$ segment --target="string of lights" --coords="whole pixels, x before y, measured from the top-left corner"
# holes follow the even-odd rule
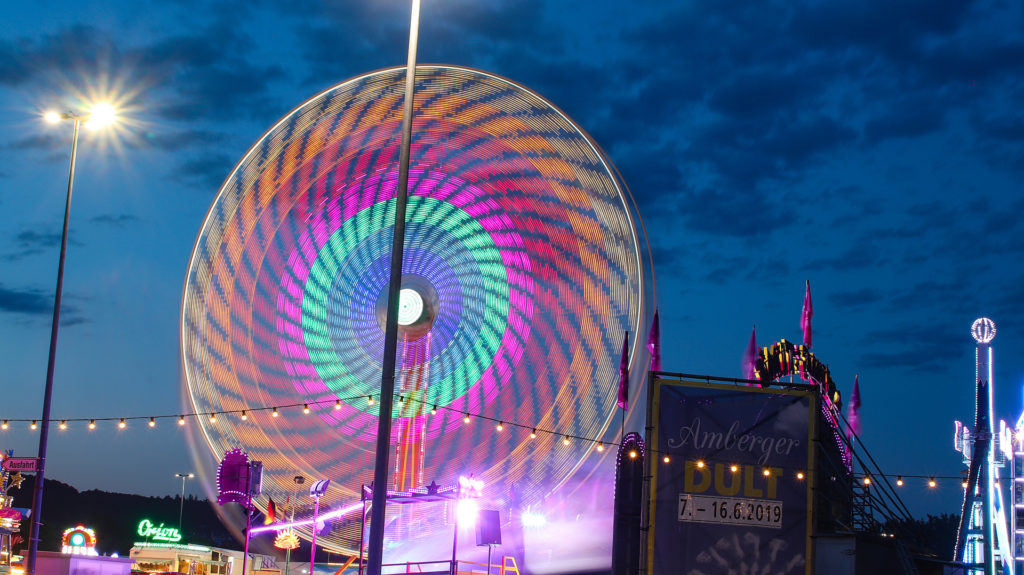
[[[116,427],[120,430],[126,429],[131,421],[145,421],[148,428],[155,428],[159,420],[176,419],[178,426],[184,426],[189,419],[204,417],[214,424],[219,416],[235,416],[246,422],[252,414],[269,412],[272,417],[284,417],[285,410],[300,409],[303,415],[309,415],[317,408],[325,406],[340,410],[343,401],[356,401],[365,396],[367,406],[374,406],[376,401],[373,395],[358,395],[335,399],[312,400],[280,405],[242,409],[153,415],[55,418],[50,420],[62,431],[68,430],[70,423],[87,422],[88,430],[95,430],[100,422],[116,422]],[[602,452],[607,448],[617,448],[621,444],[616,441],[607,441],[505,420],[491,416],[454,409],[424,401],[399,395],[396,402],[396,409],[401,410],[406,402],[418,402],[424,409],[425,414],[433,416],[442,410],[461,415],[465,424],[471,424],[474,420],[494,423],[495,432],[504,432],[508,429],[528,430],[532,440],[542,434],[561,438],[564,445],[569,445],[574,441],[593,442],[595,451]],[[962,484],[964,478],[960,475],[916,474],[878,474],[854,474],[853,480],[870,487],[878,478],[887,478],[900,488],[910,479],[926,479],[928,488],[938,488],[939,481],[956,480]],[[805,480],[805,470],[775,466],[760,466],[759,472],[766,477],[791,475],[798,480]],[[732,473],[740,472],[743,465],[732,461],[723,461],[707,458],[694,460],[696,469],[704,469],[720,464]],[[0,422],[0,431],[8,431],[12,423],[29,423],[29,430],[38,430],[38,420],[26,418],[3,418]],[[648,447],[648,452],[666,464],[672,463],[679,452],[659,450]],[[637,457],[634,451],[628,456]]]

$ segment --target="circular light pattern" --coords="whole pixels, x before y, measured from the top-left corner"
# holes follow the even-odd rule
[[[996,334],[996,328],[994,323],[991,319],[984,317],[977,319],[972,323],[971,330],[972,335],[976,342],[982,344],[990,343],[994,338]]]
[[[650,312],[640,245],[626,199],[605,157],[571,120],[539,96],[505,79],[463,67],[417,67],[403,274],[390,489],[452,483],[460,474],[476,474],[498,498],[513,487],[524,505],[536,504],[571,479],[594,445],[587,441],[562,442],[561,437],[600,438],[614,416],[623,332],[640,333]],[[321,504],[344,506],[360,501],[360,486],[372,480],[379,403],[367,400],[379,395],[405,75],[402,68],[379,71],[347,81],[311,98],[281,120],[254,145],[227,178],[206,217],[193,250],[183,297],[181,345],[189,396],[197,413],[246,410],[248,418],[200,419],[205,444],[218,457],[238,446],[263,463],[263,493],[282,499],[292,492],[295,474],[333,480]],[[359,521],[340,521],[316,540],[327,548],[350,552],[358,547]],[[468,413],[494,420],[478,426],[461,422]],[[631,357],[644,347],[640,337],[632,337]],[[301,417],[301,405],[309,404],[311,415]],[[508,428],[498,434],[493,424],[500,421]],[[295,530],[308,538],[307,526]]]
[[[424,306],[422,297],[414,289],[400,289],[399,297],[398,324],[402,326],[407,326],[412,324],[421,318]]]

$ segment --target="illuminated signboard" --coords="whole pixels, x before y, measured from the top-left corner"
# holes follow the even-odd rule
[[[65,530],[62,536],[62,554],[87,555],[95,556],[99,554],[95,548],[96,544],[96,537],[94,531],[79,524],[78,526]]]
[[[813,451],[811,424],[816,408],[814,392],[654,379],[651,438],[647,446],[659,455],[650,459],[650,530],[648,534],[647,573],[653,575],[731,572],[809,574],[811,488],[806,474]]]
[[[173,527],[167,527],[162,523],[158,525],[153,524],[149,519],[143,519],[138,525],[137,534],[151,541],[174,543],[180,542],[182,538],[178,529]]]

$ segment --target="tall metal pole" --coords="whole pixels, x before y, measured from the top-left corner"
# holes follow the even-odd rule
[[[247,568],[249,557],[248,553],[249,547],[252,512],[252,491],[251,487],[252,463],[251,461],[247,463],[246,472],[246,498],[245,511],[247,521],[245,531],[245,539],[243,556],[242,575],[247,575]]]
[[[416,57],[420,0],[412,0],[400,155],[399,178],[396,193],[395,217],[383,358],[374,475],[368,555],[368,575],[381,575],[389,463],[389,456],[397,348],[398,327],[397,322],[399,294],[401,286],[411,140]]]
[[[178,525],[179,532],[181,531],[183,512],[183,507],[185,487],[186,475],[180,475],[182,482],[182,486],[180,502],[179,513],[179,527]]]
[[[38,453],[38,469],[34,485],[30,529],[29,553],[27,559],[27,574],[35,575],[35,571],[41,520],[46,455],[50,417],[52,390],[61,305],[63,277],[68,236],[70,209],[77,153],[77,146],[81,120],[80,116],[69,113],[64,116],[74,121],[74,125],[71,156],[57,278],[54,308],[51,329],[47,371],[45,385],[40,438]]]
[[[182,485],[180,502],[179,511],[179,520],[178,527],[179,533],[182,529],[183,507],[185,491],[185,485],[186,479],[194,477],[194,473],[177,473],[174,475],[182,480]]]
[[[320,496],[315,495],[314,509],[311,538],[311,551],[309,575],[313,575],[314,571],[316,547],[316,537],[318,529],[317,521],[318,517],[319,502]]]

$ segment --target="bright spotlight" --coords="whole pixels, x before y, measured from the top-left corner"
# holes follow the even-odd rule
[[[476,499],[462,499],[458,501],[457,512],[457,521],[460,526],[471,526],[475,524],[478,513],[478,505]]]
[[[521,516],[521,522],[524,527],[543,527],[546,523],[546,518],[540,514],[532,512],[523,512]]]
[[[51,110],[44,113],[43,117],[45,121],[52,124],[60,122],[62,118],[60,114],[56,112]]]

